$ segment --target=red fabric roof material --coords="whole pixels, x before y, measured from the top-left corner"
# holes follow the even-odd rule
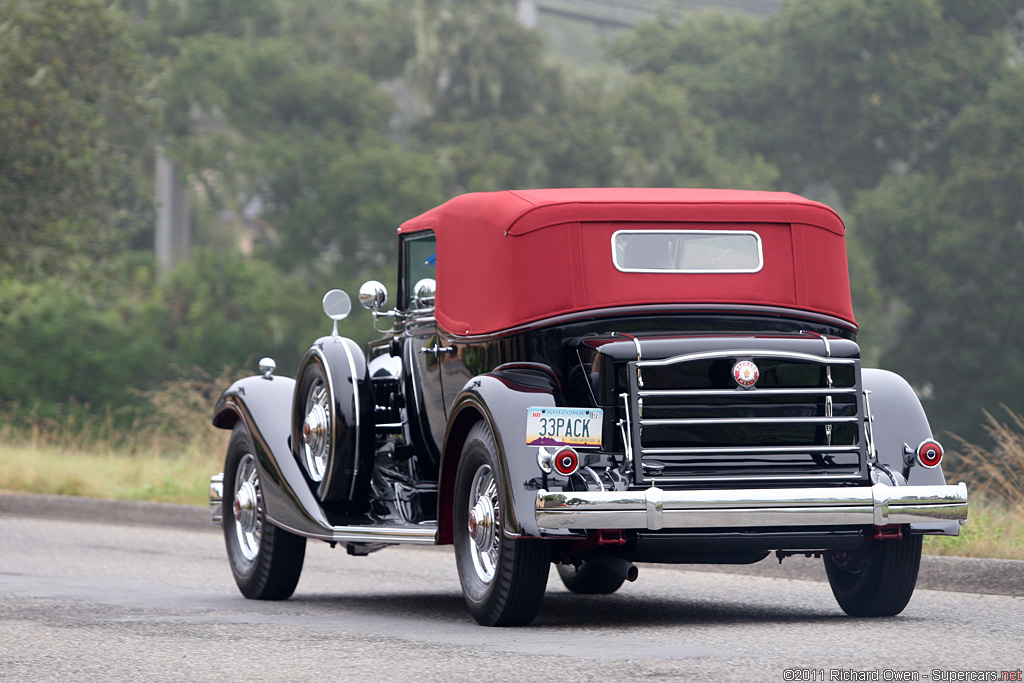
[[[856,328],[850,298],[844,224],[833,209],[794,194],[737,190],[592,188],[509,191],[463,194],[400,225],[400,235],[432,229],[437,237],[436,318],[443,329],[457,335],[486,334],[559,315],[623,306],[654,304],[750,304],[782,307],[837,317]],[[618,271],[612,261],[612,233],[621,229],[751,230],[761,237],[765,266],[757,273],[642,273]]]

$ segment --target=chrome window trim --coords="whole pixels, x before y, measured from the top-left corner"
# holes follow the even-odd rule
[[[685,274],[750,274],[760,272],[764,266],[763,244],[760,236],[757,232],[749,230],[688,230],[684,229],[662,230],[627,229],[615,231],[612,235],[610,244],[613,264],[618,271],[625,273]],[[685,234],[719,236],[726,235],[749,235],[754,237],[756,242],[758,264],[756,268],[733,269],[668,269],[646,268],[628,268],[620,266],[617,259],[616,238],[621,234]]]

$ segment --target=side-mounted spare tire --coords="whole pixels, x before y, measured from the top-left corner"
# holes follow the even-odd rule
[[[373,456],[374,430],[372,392],[365,357],[358,344],[350,339],[338,336],[320,338],[311,346],[300,363],[293,400],[292,423],[292,448],[317,498],[324,504],[335,504],[352,511],[358,511],[365,502]]]

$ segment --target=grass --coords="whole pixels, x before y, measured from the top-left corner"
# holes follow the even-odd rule
[[[925,553],[1024,560],[1024,418],[1003,406],[1006,419],[1002,421],[986,411],[985,429],[995,446],[988,448],[954,437],[960,444],[959,451],[947,469],[947,482],[967,481],[970,497],[970,507],[967,525],[961,528],[959,537],[925,537]]]
[[[931,536],[924,536],[924,552],[927,554],[1024,560],[1024,516],[1015,513],[998,502],[993,502],[983,494],[970,491],[970,505],[968,523],[960,529],[959,537]]]
[[[145,418],[134,419],[126,429],[122,415],[112,414],[84,419],[80,410],[61,418],[21,418],[17,427],[0,416],[0,490],[10,491],[206,505],[209,476],[221,470],[229,433],[210,425],[211,407],[220,390],[231,382],[229,377],[177,382],[139,397]],[[995,446],[987,448],[959,440],[961,449],[946,460],[947,481],[967,481],[971,497],[969,519],[958,537],[925,537],[925,553],[1024,560],[1024,419],[1005,408],[1005,422],[987,413],[985,427]]]
[[[213,453],[188,452],[174,456],[158,455],[150,456],[113,452],[70,452],[58,446],[33,446],[2,444],[0,448],[0,490],[23,492],[206,505],[210,475],[220,471],[223,463],[223,449]]]
[[[230,433],[213,427],[210,420],[215,399],[233,378],[227,376],[174,382],[152,392],[141,394],[132,415],[110,411],[97,416],[80,407],[69,407],[65,413],[45,416],[21,415],[16,419],[0,417],[0,490],[205,505],[207,501],[210,475],[221,471]]]

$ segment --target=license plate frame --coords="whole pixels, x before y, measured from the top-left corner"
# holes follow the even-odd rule
[[[601,448],[603,425],[603,408],[528,407],[527,411],[526,432],[526,443],[530,446],[548,446],[553,447],[570,446],[576,448]]]

